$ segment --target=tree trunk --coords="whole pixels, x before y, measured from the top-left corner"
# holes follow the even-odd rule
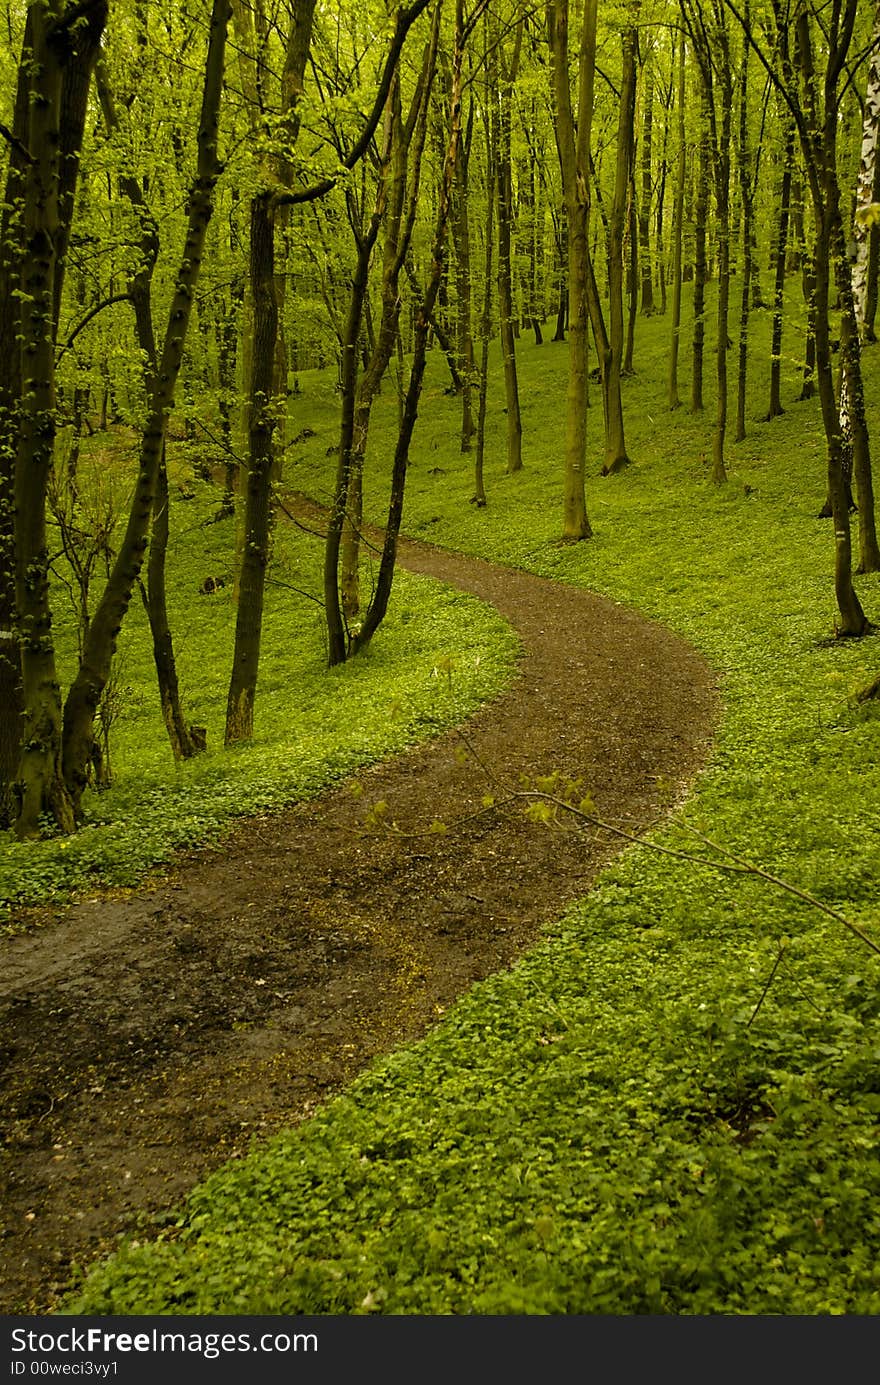
[[[456,255],[456,280],[457,302],[456,317],[458,366],[461,377],[462,424],[461,428],[460,449],[462,453],[470,451],[475,428],[472,406],[472,387],[474,371],[474,350],[471,320],[470,228],[469,219],[469,194],[468,185],[470,140],[459,140],[451,219],[452,234]]]
[[[164,446],[159,464],[150,535],[150,544],[147,568],[148,578],[144,599],[151,633],[162,715],[175,761],[189,758],[205,748],[203,737],[193,734],[183,715],[172,635],[167,610],[166,587],[166,556],[168,544],[170,512],[168,479]]]
[[[686,70],[686,43],[683,36],[680,40],[677,96],[678,112],[677,130],[678,142],[673,228],[672,295],[672,330],[669,367],[669,407],[674,410],[681,405],[678,383],[678,368],[681,324],[683,236],[686,169],[686,137],[685,114]]]
[[[866,313],[869,269],[869,226],[875,220],[870,211],[874,196],[878,167],[877,146],[880,129],[880,2],[875,11],[872,52],[867,75],[859,169],[856,192],[856,212],[853,231],[854,255],[852,267],[852,290],[855,314],[860,336],[863,332]]]
[[[344,341],[342,407],[338,464],[333,506],[328,523],[324,565],[324,597],[328,631],[328,661],[331,666],[346,659],[360,608],[359,561],[363,508],[363,472],[372,406],[399,336],[400,299],[399,276],[408,252],[418,204],[422,158],[427,130],[428,98],[435,70],[439,32],[438,7],[416,93],[405,126],[401,116],[399,80],[395,77],[389,94],[379,188],[375,212],[359,245]],[[362,311],[366,302],[371,254],[384,215],[386,222],[382,277],[380,324],[366,368],[358,386],[355,349]],[[407,188],[411,143],[413,147],[411,179]],[[341,552],[341,575],[336,577]]]
[[[794,155],[794,129],[787,111],[782,111],[782,119],[786,122],[783,152],[783,170],[781,183],[779,213],[777,225],[775,252],[774,307],[771,340],[770,371],[770,396],[767,420],[777,417],[785,413],[781,401],[781,356],[784,315],[784,298],[792,185],[792,166]]]
[[[866,281],[865,306],[863,332],[865,342],[872,344],[877,340],[875,328],[880,282],[880,222],[875,221],[870,227]],[[875,157],[875,163],[872,193],[872,203],[880,203],[880,157]]]
[[[417,416],[425,368],[429,323],[441,279],[452,186],[460,136],[464,13],[464,0],[456,0],[454,44],[451,67],[449,131],[438,196],[438,207],[431,252],[432,267],[424,298],[418,309],[415,326],[413,360],[405,399],[402,424],[394,454],[388,516],[375,590],[361,627],[352,637],[352,653],[358,653],[367,648],[386,614],[392,589],[399,531],[402,518],[406,476],[410,446]]]
[[[751,50],[748,41],[744,39],[738,83],[739,109],[739,123],[737,149],[742,219],[742,259],[736,417],[734,439],[738,443],[746,438],[746,406],[749,347],[748,339],[750,314],[752,303],[753,271],[756,267],[753,244],[754,230],[754,189],[750,164],[748,92],[749,88],[749,61]],[[751,27],[750,0],[744,0],[744,17],[746,25]]]
[[[859,572],[880,571],[880,548],[877,540],[870,450],[861,365],[861,338],[867,294],[868,247],[865,214],[870,208],[875,177],[878,131],[880,127],[880,6],[878,2],[875,15],[874,36],[875,52],[869,68],[864,110],[860,164],[856,195],[856,214],[853,232],[855,255],[850,271],[842,238],[836,257],[837,280],[842,312],[841,333],[842,380],[840,405],[842,432],[851,439],[854,477],[858,496]]]
[[[169,535],[169,497],[164,442],[157,472],[150,535],[147,587],[141,589],[151,631],[161,710],[175,761],[191,757],[203,745],[191,736],[181,709],[173,641],[167,611],[165,568]],[[146,393],[149,399],[158,389],[158,363],[152,311],[152,277],[161,246],[156,223],[146,204],[141,183],[132,173],[122,172],[118,180],[120,190],[137,210],[141,229],[139,266],[128,286],[135,314],[137,341],[144,362]],[[97,85],[102,112],[109,133],[119,130],[116,108],[104,66],[99,64]]]
[[[627,285],[628,313],[626,343],[622,368],[622,373],[627,376],[634,374],[634,344],[638,304],[638,276],[639,272],[637,206],[636,186],[633,167],[631,162],[628,190],[629,198],[627,215],[628,247]],[[631,145],[630,156],[632,162],[634,150]]]
[[[852,554],[849,515],[850,502],[843,435],[840,426],[839,406],[834,386],[829,317],[832,256],[839,266],[844,246],[837,162],[837,133],[838,117],[837,84],[843,66],[855,15],[855,0],[846,0],[845,34],[841,36],[838,13],[834,33],[829,34],[824,84],[824,115],[819,113],[809,16],[805,10],[798,15],[796,34],[796,57],[806,97],[806,114],[797,106],[798,128],[813,202],[816,236],[813,263],[814,281],[816,378],[826,438],[828,502],[833,521],[835,545],[834,584],[840,620],[838,634],[858,637],[865,633],[869,626],[852,582]],[[847,272],[842,277],[847,279],[851,301],[851,279]],[[787,49],[782,47],[783,59],[789,63]]]
[[[63,770],[66,788],[78,812],[92,746],[94,716],[109,674],[117,637],[143,564],[167,421],[173,402],[209,222],[213,208],[213,195],[219,168],[218,147],[218,117],[223,78],[229,0],[214,0],[198,134],[197,175],[190,191],[188,223],[183,254],[174,289],[157,379],[148,399],[146,424],[141,443],[138,477],[126,530],[104,593],[90,625],[79,670],[65,702]]]
[[[251,200],[249,273],[252,291],[253,347],[250,389],[248,468],[244,514],[244,540],[240,573],[232,670],[227,700],[225,745],[252,738],[259,661],[266,571],[269,555],[274,420],[272,406],[272,394],[277,322],[274,263],[274,232],[269,193],[262,193]]]
[[[567,219],[563,208],[562,224],[557,245],[558,267],[558,301],[555,330],[553,338],[553,342],[562,342],[566,340],[566,330],[568,318],[568,238]]]
[[[705,330],[705,286],[708,278],[707,261],[707,230],[709,203],[710,156],[706,97],[703,92],[701,115],[701,137],[699,141],[698,169],[694,209],[695,215],[695,243],[693,289],[693,329],[691,407],[692,412],[701,412],[704,408],[703,385],[703,369]]]
[[[649,57],[643,66],[642,123],[641,171],[642,181],[642,191],[638,214],[639,239],[641,267],[641,312],[648,317],[655,312],[650,234],[650,219],[653,190],[652,171],[652,152],[654,81]]]
[[[485,114],[486,154],[486,212],[487,216],[482,314],[480,322],[480,358],[478,378],[478,399],[473,503],[479,508],[486,507],[487,501],[484,480],[485,429],[487,405],[489,350],[492,325],[492,295],[495,191],[494,126],[491,115],[491,87],[488,63],[486,69]]]
[[[591,537],[585,502],[586,431],[588,371],[589,164],[596,49],[597,0],[587,0],[584,8],[578,68],[578,104],[576,124],[571,104],[568,70],[568,0],[551,0],[546,7],[552,84],[555,107],[557,147],[560,161],[565,209],[568,255],[569,351],[564,475],[563,539],[572,542]]]
[[[815,255],[816,347],[816,377],[826,435],[828,456],[827,483],[835,540],[834,585],[840,619],[839,631],[841,635],[860,636],[866,632],[868,623],[852,583],[852,552],[849,515],[849,499],[842,437],[840,432],[838,404],[834,387],[829,324],[830,257],[833,240],[833,212],[829,211],[822,215],[818,228]]]
[[[507,472],[513,474],[522,468],[522,431],[515,346],[515,314],[513,300],[513,280],[511,256],[513,221],[513,197],[511,143],[511,118],[512,90],[516,77],[522,26],[519,22],[515,54],[509,69],[502,72],[498,92],[499,107],[498,126],[497,181],[498,241],[499,256],[498,271],[498,293],[501,343],[507,404]]]
[[[622,66],[614,190],[608,222],[607,252],[609,291],[609,324],[607,361],[603,361],[602,377],[605,424],[605,451],[602,474],[607,475],[620,470],[629,463],[624,435],[621,387],[621,376],[624,371],[624,260],[626,220],[633,152],[636,80],[636,32],[628,27],[621,36]]]
[[[61,699],[51,627],[46,522],[46,492],[51,469],[56,428],[53,336],[56,245],[58,234],[59,133],[63,53],[57,38],[60,6],[32,6],[32,53],[28,139],[30,158],[24,182],[21,322],[22,390],[15,475],[16,601],[20,631],[24,709],[22,743],[16,780],[20,806],[15,830],[20,838],[38,837],[40,815],[47,812],[64,832],[73,830],[73,809],[61,775]]]
[[[28,164],[24,156],[28,142],[30,74],[33,37],[33,15],[29,9],[19,65],[12,131],[14,141],[9,150],[5,193],[0,211],[0,301],[5,306],[0,316],[0,709],[0,829],[10,827],[18,810],[14,790],[21,744],[24,705],[21,678],[21,656],[16,629],[16,582],[14,524],[15,463],[22,392],[22,370],[20,334],[21,301],[17,292],[21,278],[22,233],[14,210],[24,199]]]
[[[15,817],[19,837],[38,836],[40,814],[47,811],[62,830],[71,830],[74,816],[61,776],[61,699],[56,670],[49,604],[45,512],[55,433],[54,351],[90,81],[107,15],[107,0],[94,0],[73,10],[60,3],[31,6],[27,14],[13,119],[13,140],[8,167],[6,196],[0,226],[0,292],[5,306],[0,331],[0,691],[4,728],[0,741],[0,824],[6,825]],[[13,632],[17,606],[20,647],[17,651]],[[21,284],[23,300],[14,292]]]

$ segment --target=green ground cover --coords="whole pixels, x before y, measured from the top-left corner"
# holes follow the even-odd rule
[[[121,635],[116,696],[120,712],[109,733],[114,782],[108,791],[86,791],[85,825],[76,835],[20,845],[9,833],[0,835],[0,929],[11,904],[59,903],[73,892],[134,885],[178,848],[219,841],[233,819],[307,797],[362,766],[459,722],[513,678],[518,644],[506,623],[487,605],[442,584],[401,573],[393,607],[381,637],[361,660],[327,671],[323,616],[310,596],[320,592],[322,552],[320,542],[283,521],[277,527],[267,589],[254,741],[238,748],[222,748],[235,619],[231,575],[234,538],[231,520],[214,523],[219,498],[217,489],[193,478],[183,463],[174,469],[191,499],[173,504],[174,532],[169,553],[169,609],[186,712],[191,722],[208,728],[208,753],[175,766],[162,723],[146,615],[136,595]],[[58,644],[63,677],[72,674],[77,644],[72,607],[60,592],[56,603]],[[225,583],[208,596],[199,592],[206,576]]]
[[[629,849],[517,966],[474,987],[423,1041],[378,1063],[311,1120],[216,1173],[194,1192],[177,1222],[155,1240],[123,1245],[67,1302],[70,1313],[874,1313],[880,1310],[880,974],[878,959],[836,922],[758,879],[671,859],[642,846]],[[748,440],[730,449],[731,479],[722,490],[708,484],[709,419],[666,410],[661,385],[668,323],[639,321],[638,375],[625,384],[632,469],[600,482],[598,399],[587,502],[596,535],[589,544],[559,545],[565,347],[521,345],[525,471],[503,476],[500,386],[494,378],[487,510],[470,507],[469,460],[456,454],[458,412],[435,362],[414,451],[405,522],[411,533],[608,593],[677,628],[704,652],[718,673],[725,708],[715,751],[680,819],[654,835],[655,842],[701,850],[689,826],[784,877],[879,935],[880,708],[852,698],[880,667],[880,640],[833,641],[832,534],[816,515],[824,497],[823,445],[816,404],[790,404],[785,417],[763,426],[765,370],[755,366]],[[300,451],[293,483],[319,496],[329,486],[325,449],[332,436],[331,385],[302,379],[315,438]],[[880,362],[869,352],[870,422],[880,438]],[[867,613],[880,621],[880,579],[858,579]],[[754,320],[753,361],[766,361],[769,321],[763,313]],[[388,453],[388,424],[377,419],[376,458]],[[786,361],[786,400],[796,394],[795,361]]]

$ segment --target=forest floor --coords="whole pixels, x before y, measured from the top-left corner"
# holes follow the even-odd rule
[[[168,872],[136,891],[18,917],[29,930],[0,942],[0,1313],[50,1312],[77,1274],[123,1235],[155,1234],[198,1179],[260,1138],[303,1119],[376,1057],[421,1035],[473,982],[511,964],[572,899],[582,895],[621,843],[605,834],[536,825],[516,803],[504,811],[483,809],[483,798],[555,771],[582,780],[601,817],[638,833],[663,814],[702,764],[718,711],[713,677],[702,659],[673,633],[600,596],[419,544],[405,543],[399,557],[405,568],[457,585],[493,604],[515,627],[523,645],[518,678],[511,690],[482,710],[464,729],[402,754],[309,802],[238,824],[217,848],[182,853]],[[382,803],[384,828],[365,832],[363,819]]]

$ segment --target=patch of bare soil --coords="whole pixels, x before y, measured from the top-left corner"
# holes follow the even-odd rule
[[[421,833],[434,816],[452,821],[478,808],[488,785],[476,762],[459,763],[453,734],[359,774],[363,797],[342,786],[312,802],[240,824],[218,850],[183,855],[163,879],[128,896],[80,902],[0,945],[0,1312],[50,1312],[75,1274],[125,1233],[151,1234],[197,1180],[258,1138],[301,1120],[377,1056],[422,1034],[472,982],[512,963],[569,901],[583,894],[618,846],[606,837],[535,826],[517,812],[479,816],[446,835],[361,835],[365,806],[383,799],[401,832]],[[600,597],[507,569],[408,542],[399,557],[407,568],[457,584],[496,606],[520,633],[525,651],[515,686],[473,718],[466,733],[482,760],[508,781],[558,769],[588,785],[600,816],[636,827],[650,823],[664,807],[663,785],[687,783],[704,756],[718,706],[710,673],[695,652],[670,632]]]

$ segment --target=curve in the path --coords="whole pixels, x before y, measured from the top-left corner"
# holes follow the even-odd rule
[[[423,834],[434,816],[451,822],[472,812],[488,789],[483,772],[472,759],[461,764],[452,733],[359,774],[362,798],[343,786],[306,804],[238,825],[219,851],[199,851],[181,859],[161,884],[122,898],[77,903],[41,929],[3,942],[0,978],[0,1209],[0,1312],[46,1311],[80,1265],[107,1249],[120,1232],[153,1229],[196,1180],[259,1136],[301,1119],[377,1055],[419,1035],[474,981],[512,962],[569,900],[582,894],[617,847],[589,834],[536,827],[517,812],[479,816],[445,835]],[[468,737],[482,761],[508,782],[556,770],[583,780],[603,818],[645,825],[663,808],[659,783],[684,785],[702,761],[717,711],[712,677],[699,655],[671,632],[595,594],[426,546],[405,542],[399,560],[408,569],[461,586],[497,607],[520,634],[524,651],[516,684],[469,722]],[[401,833],[363,836],[358,830],[366,805],[383,799]]]

